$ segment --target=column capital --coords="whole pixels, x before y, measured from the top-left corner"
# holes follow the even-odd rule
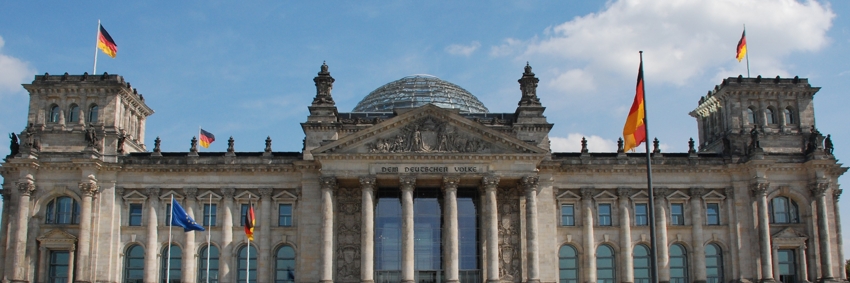
[[[443,191],[456,191],[458,187],[460,181],[460,177],[458,176],[444,176],[443,178],[442,187]]]
[[[150,200],[158,200],[159,198],[160,192],[160,188],[156,187],[148,187],[150,188],[146,188],[146,191],[148,196]]]
[[[269,199],[272,195],[274,191],[273,188],[260,188],[259,191],[261,198],[265,199]]]
[[[818,182],[809,185],[809,188],[812,194],[812,196],[817,197],[822,197],[826,195],[826,193],[829,189],[829,183],[823,182]]]
[[[500,181],[500,177],[499,176],[491,175],[487,175],[489,176],[484,176],[482,179],[481,184],[485,189],[486,190],[494,190],[497,188]]]
[[[91,175],[88,175],[86,179],[79,183],[78,186],[83,195],[86,196],[90,197],[97,193],[99,188],[97,181],[94,175],[90,174]]]
[[[16,181],[16,185],[18,189],[22,196],[29,196],[35,191],[36,187],[35,185],[33,176],[31,174],[27,174],[17,182]]]
[[[593,187],[582,187],[580,190],[582,200],[592,200],[593,194],[595,190]]]
[[[235,188],[222,188],[221,191],[223,196],[225,200],[232,200],[234,196],[235,192]]]
[[[399,176],[400,187],[402,191],[413,191],[415,187],[416,183],[416,177],[411,175],[401,175],[403,176]]]
[[[770,184],[771,183],[763,182],[758,182],[756,183],[752,183],[750,186],[751,191],[753,192],[755,196],[766,196],[767,194],[767,189],[769,188]]]
[[[520,184],[524,190],[528,193],[535,192],[539,189],[538,183],[539,181],[539,177],[537,176],[525,176],[520,179]]]
[[[337,180],[335,176],[324,176],[320,178],[320,185],[322,190],[332,190],[337,188]]]
[[[621,200],[626,199],[629,197],[630,197],[632,189],[628,187],[618,187],[617,189],[617,193]]]
[[[728,187],[724,189],[725,195],[727,199],[731,199],[730,200],[734,198],[734,188],[732,187]]]
[[[194,201],[196,199],[198,190],[196,187],[186,187],[182,190],[184,190],[185,196],[188,199],[186,200],[190,200]]]
[[[372,175],[365,175],[367,176],[363,176],[359,177],[359,180],[361,187],[362,190],[367,190],[371,191],[375,189],[376,185],[376,176]]]
[[[653,188],[653,193],[656,200],[657,201],[666,199],[668,193],[668,189],[663,187],[659,187],[661,188]]]
[[[837,203],[839,200],[841,193],[842,195],[843,190],[841,189],[833,189],[833,201]]]
[[[699,200],[703,195],[705,190],[701,187],[691,187],[689,190],[690,195],[692,198],[692,200]]]

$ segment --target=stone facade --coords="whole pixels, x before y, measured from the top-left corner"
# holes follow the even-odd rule
[[[832,143],[815,128],[813,98],[819,88],[810,86],[807,79],[728,78],[708,93],[691,113],[699,125],[699,144],[686,153],[652,153],[653,193],[647,191],[644,153],[552,153],[549,147],[550,124],[535,90],[539,81],[528,65],[519,81],[521,92],[515,113],[470,114],[428,105],[385,113],[339,113],[331,95],[334,79],[325,64],[315,79],[317,93],[303,127],[305,135],[303,152],[272,152],[270,139],[264,152],[160,152],[158,142],[150,153],[144,144],[145,118],[153,113],[139,93],[118,75],[43,75],[24,86],[31,94],[27,124],[1,168],[4,205],[0,238],[0,278],[5,282],[43,282],[66,279],[76,282],[161,282],[169,237],[166,208],[172,196],[200,223],[213,204],[217,210],[208,233],[174,231],[172,242],[180,250],[177,282],[201,282],[207,238],[218,251],[218,282],[238,282],[241,268],[238,260],[248,240],[242,228],[243,206],[253,204],[256,210],[254,279],[264,282],[645,282],[643,247],[650,247],[649,216],[655,215],[660,282],[803,282],[844,281],[841,229],[837,205],[841,191],[836,179],[847,171],[832,156]],[[420,199],[436,199],[439,226],[422,229]],[[423,270],[427,247],[436,248],[437,270]],[[428,247],[422,232],[439,231]],[[398,257],[397,267],[385,267],[386,258]],[[385,207],[398,207],[398,214],[388,213]],[[382,220],[389,214],[396,225]],[[388,253],[385,247],[400,247]]]

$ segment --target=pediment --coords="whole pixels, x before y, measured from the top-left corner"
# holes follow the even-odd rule
[[[787,227],[772,235],[773,239],[790,239],[807,238],[807,236],[803,233],[791,227]]]
[[[690,198],[691,197],[679,190],[676,190],[672,192],[674,193],[669,194],[666,198],[669,200],[674,201],[674,200],[685,201],[689,200]]]
[[[251,192],[246,190],[236,195],[234,198],[239,201],[247,201],[252,200],[256,202],[259,201],[259,196]]]
[[[558,194],[556,198],[559,200],[570,201],[577,201],[581,199],[582,198],[578,195],[569,190],[563,190]]]
[[[185,198],[180,194],[178,193],[173,190],[169,190],[164,193],[160,195],[160,200],[163,201],[170,201],[170,199],[172,196],[173,194],[174,199],[178,200],[182,200]]]
[[[222,196],[215,193],[211,191],[207,191],[203,193],[202,193],[197,196],[197,200],[202,202],[205,201],[210,201],[210,199],[217,202],[221,200]]]
[[[461,153],[466,154],[547,154],[546,150],[527,143],[507,134],[496,131],[460,115],[448,109],[443,109],[433,105],[426,105],[386,120],[373,126],[342,138],[313,150],[313,154],[317,156],[332,154],[443,154]]]
[[[273,196],[272,199],[276,201],[295,201],[299,198],[296,195],[285,190]]]
[[[638,192],[630,196],[630,200],[631,199],[634,201],[647,201],[649,200],[649,196],[647,192],[643,190],[639,190]]]
[[[62,230],[58,229],[54,229],[49,231],[43,235],[37,238],[41,243],[50,242],[68,242],[72,243],[76,241],[77,237],[74,236]]]
[[[149,198],[145,195],[139,192],[134,190],[135,191],[131,191],[123,196],[121,197],[126,201],[134,201],[143,202]]]
[[[607,200],[612,201],[617,199],[617,196],[606,190],[598,194],[596,194],[593,198],[598,201],[605,200]]]
[[[705,200],[710,200],[721,201],[725,199],[726,197],[715,190],[711,190],[706,194],[701,197]]]

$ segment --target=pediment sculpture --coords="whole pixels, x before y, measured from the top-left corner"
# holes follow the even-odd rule
[[[441,152],[462,153],[467,153],[486,152],[491,148],[492,144],[462,132],[447,123],[429,116],[421,119],[415,122],[402,127],[396,135],[380,138],[371,143],[367,144],[370,153],[406,153],[410,152],[423,153]]]

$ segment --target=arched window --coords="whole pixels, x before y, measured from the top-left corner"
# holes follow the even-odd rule
[[[182,264],[182,251],[180,247],[176,245],[172,244],[170,251],[170,256],[164,256],[169,255],[169,251],[168,247],[163,248],[162,253],[161,251],[162,256],[160,272],[160,283],[180,283],[181,278]],[[168,265],[170,260],[170,266]]]
[[[705,259],[706,267],[706,273],[707,279],[706,283],[723,283],[723,269],[722,250],[718,245],[714,244],[710,244],[706,246],[705,252],[706,260]]]
[[[792,125],[796,122],[795,121],[792,110],[790,107],[784,109],[785,125]]]
[[[290,283],[294,282],[295,278],[295,252],[293,248],[289,246],[281,246],[277,251],[275,255],[275,283]]]
[[[775,124],[774,113],[772,112],[774,112],[771,108],[767,108],[766,110],[765,108],[765,114],[766,124]]]
[[[771,219],[771,223],[777,223],[781,224],[790,223],[799,223],[798,212],[798,207],[796,203],[788,198],[783,196],[779,196],[772,199],[769,206],[770,213]]]
[[[578,283],[578,258],[576,249],[570,245],[561,246],[559,253],[559,283]]]
[[[679,244],[675,244],[670,247],[669,255],[670,277],[671,283],[688,283],[688,265],[687,254],[685,248]]]
[[[91,105],[88,112],[87,121],[89,123],[96,123],[98,120],[98,107],[96,104],[92,104],[94,105]]]
[[[756,124],[755,114],[753,109],[752,107],[747,109],[747,120],[749,123],[750,124]]]
[[[246,282],[246,276],[250,276],[250,283],[257,283],[257,251],[255,247],[251,246],[243,246],[239,249],[238,256],[238,260],[237,264],[238,268],[238,282]],[[245,247],[250,247],[250,262],[246,262],[247,259],[249,259],[249,249]],[[249,275],[247,271],[250,271]]]
[[[52,105],[50,109],[49,115],[48,118],[48,122],[55,123],[59,122],[60,110],[60,108],[56,105]]]
[[[133,245],[128,248],[125,255],[124,272],[124,282],[129,283],[142,283],[144,279],[144,254],[145,256],[144,248],[138,245]]]
[[[615,258],[613,249],[609,246],[604,244],[598,247],[596,251],[597,283],[615,283],[616,279]]]
[[[634,247],[633,256],[634,277],[635,283],[649,283],[651,279],[650,270],[650,266],[651,260],[650,256],[649,249],[646,245],[640,244]]]
[[[219,249],[215,246],[206,246],[201,249],[199,254],[198,277],[198,283],[204,283],[208,282],[213,283],[219,283]],[[207,276],[209,273],[209,281],[207,281]]]
[[[79,224],[79,215],[80,211],[79,204],[74,199],[64,196],[51,200],[47,205],[45,218],[47,224]]]
[[[68,122],[79,122],[79,118],[80,110],[79,106],[75,104],[72,104],[70,107],[68,115]]]

